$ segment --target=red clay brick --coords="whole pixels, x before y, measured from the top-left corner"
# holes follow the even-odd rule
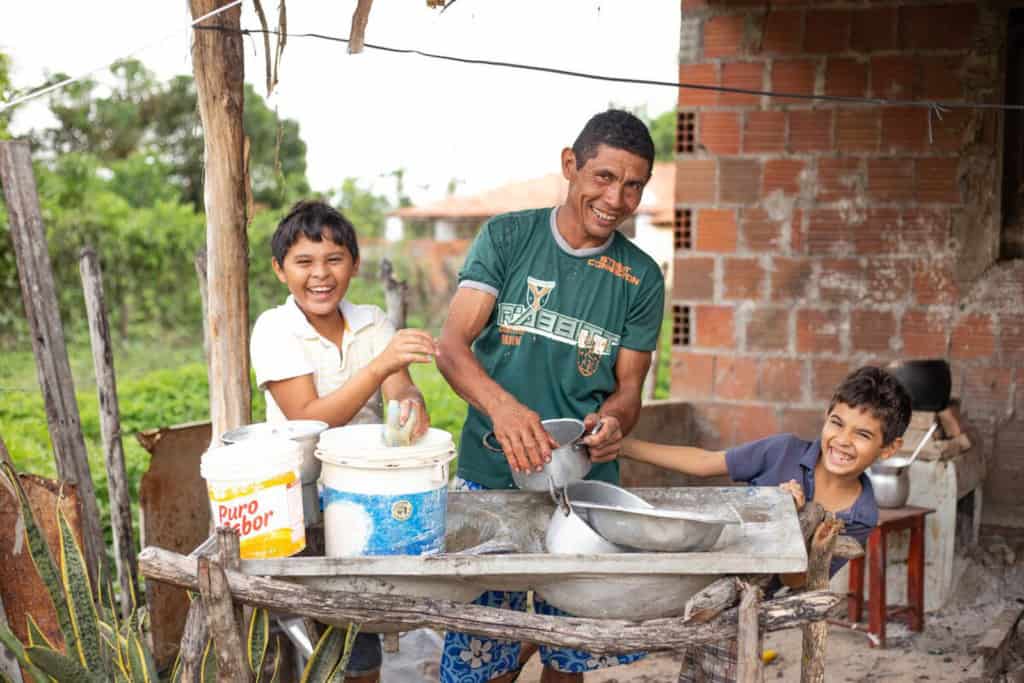
[[[999,346],[1003,363],[1015,363],[1019,365],[1024,363],[1024,315],[1002,315],[999,321],[1000,325]]]
[[[931,158],[917,160],[917,176],[916,197],[919,202],[926,203],[950,203],[957,204],[962,201],[959,178],[959,159],[953,158]]]
[[[911,273],[905,259],[898,259],[883,257],[877,257],[871,260],[870,265],[865,271],[866,287],[862,301],[871,304],[896,304],[904,302],[908,299],[911,287]]]
[[[761,161],[757,159],[735,158],[721,158],[719,162],[720,170],[720,202],[728,203],[753,204],[759,199],[761,186]]]
[[[767,212],[763,209],[757,208],[743,208],[740,213],[741,227],[741,233],[744,246],[750,251],[779,251],[783,247],[782,226],[780,222],[771,219]]]
[[[901,351],[902,356],[908,358],[940,358],[945,356],[947,346],[948,316],[940,311],[907,310],[904,314],[901,322],[903,347]]]
[[[673,298],[689,300],[711,300],[714,295],[714,275],[715,259],[711,257],[702,257],[693,256],[682,258],[676,258],[674,266],[674,281]]]
[[[989,358],[995,352],[995,338],[991,316],[985,314],[973,313],[962,316],[957,322],[952,332],[950,347],[950,357],[960,359],[980,359]]]
[[[704,23],[703,42],[703,55],[705,59],[737,56],[743,54],[745,46],[745,15],[739,14],[737,15],[721,15],[708,18]]]
[[[922,108],[908,107],[887,107],[882,110],[882,139],[881,148],[883,152],[916,151],[922,151],[928,149],[928,131],[927,127],[928,111]]]
[[[824,202],[829,202],[844,199],[850,199],[862,193],[866,184],[866,176],[861,159],[853,158],[837,158],[821,157],[818,161],[818,169],[817,200]]]
[[[696,236],[695,244],[698,251],[724,253],[735,252],[737,243],[737,224],[735,210],[731,209],[701,209],[698,213]]]
[[[771,68],[772,82],[771,89],[775,92],[808,95],[815,95],[815,84],[817,65],[817,60],[775,60]],[[775,97],[772,101],[776,103],[786,103],[807,102],[807,100]]]
[[[830,304],[840,304],[860,301],[865,293],[865,277],[864,268],[857,259],[841,258],[837,259],[822,259],[820,266],[820,272],[816,280],[819,292],[819,301]]]
[[[716,357],[715,363],[714,386],[714,394],[716,398],[727,400],[749,400],[757,398],[757,384],[758,362],[754,359],[723,355]]]
[[[909,159],[871,159],[867,160],[868,174],[867,194],[871,198],[878,201],[903,201],[912,199],[914,195],[914,161]]]
[[[824,418],[822,410],[814,409],[796,409],[787,407],[783,409],[780,426],[780,433],[791,433],[805,440],[811,441],[820,437]]]
[[[891,345],[896,333],[896,320],[894,314],[889,311],[881,311],[856,309],[851,311],[850,330],[851,351],[856,352],[868,352],[885,353],[893,350]]]
[[[855,253],[871,257],[893,252],[894,240],[900,235],[901,223],[901,213],[900,209],[880,208],[869,208],[866,212],[863,223],[853,231],[853,240]]]
[[[733,62],[722,65],[722,85],[726,87],[760,91],[764,90],[763,84],[764,62]],[[721,92],[717,103],[724,106],[757,105],[760,101],[760,95]]]
[[[851,24],[851,12],[844,10],[823,10],[821,11],[809,11],[806,16],[804,48],[807,53],[820,53],[835,54],[845,52],[848,48],[850,40]]]
[[[877,109],[854,109],[838,111],[836,118],[836,149],[844,154],[857,151],[873,152],[878,150],[880,138],[880,115]]]
[[[771,269],[771,301],[779,303],[789,303],[805,301],[812,282],[813,267],[811,261],[804,259],[794,259],[775,256],[772,260]]]
[[[676,187],[675,198],[676,202],[687,204],[697,204],[714,203],[716,195],[716,163],[714,159],[677,159],[676,164]]]
[[[789,149],[794,153],[823,151],[832,150],[833,110],[794,110],[789,112]]]
[[[964,87],[962,78],[963,58],[956,56],[939,56],[935,57],[919,57],[921,80],[920,97],[929,100],[943,100],[962,99],[964,95]]]
[[[696,407],[697,424],[699,429],[696,441],[700,447],[712,450],[727,449],[737,442],[735,436],[736,406],[732,404],[702,403]]]
[[[1001,417],[1009,414],[1013,407],[1011,397],[1013,390],[1014,367],[973,367],[965,375],[960,397],[964,406],[969,408],[972,415],[996,415]]]
[[[739,153],[741,142],[741,132],[738,112],[704,111],[699,114],[700,126],[700,135],[698,140],[711,154],[722,154],[726,155]]]
[[[763,194],[767,195],[774,191],[779,190],[788,195],[800,195],[800,176],[807,164],[801,159],[771,159],[764,162]]]
[[[956,302],[959,296],[959,289],[954,272],[954,266],[950,259],[935,259],[925,257],[912,268],[912,289],[914,300],[919,305],[950,305]]]
[[[921,208],[903,209],[900,230],[891,241],[889,249],[892,253],[903,253],[921,256],[935,262],[937,253],[946,251],[952,216],[951,208]]]
[[[930,144],[931,151],[938,153],[959,153],[967,143],[965,139],[965,133],[974,114],[969,110],[954,109],[943,113],[941,121],[936,115],[931,117],[932,140]],[[993,144],[990,140],[988,144]]]
[[[977,19],[977,9],[974,2],[944,6],[904,6],[899,9],[899,33],[902,39],[902,47],[913,49],[943,49],[947,50],[968,49],[972,46],[973,33]]]
[[[785,308],[768,308],[759,306],[752,310],[746,328],[746,340],[748,351],[776,351],[787,350],[789,343],[789,310]]]
[[[789,248],[792,253],[797,254],[802,254],[806,253],[806,244],[804,222],[804,211],[799,209],[793,211],[790,221],[789,242]]]
[[[780,152],[785,149],[786,133],[786,113],[781,111],[751,111],[746,114],[743,138],[743,153],[763,153]]]
[[[709,0],[682,0],[682,8],[685,12],[685,10],[701,9],[705,8],[709,6]]]
[[[722,306],[697,306],[695,310],[696,326],[696,346],[707,348],[726,348],[730,349],[735,347],[735,335],[734,312],[732,307]]]
[[[919,73],[919,65],[913,57],[899,55],[875,57],[871,58],[871,86],[872,96],[891,99],[913,99],[918,91]]]
[[[749,300],[762,300],[766,281],[765,272],[758,259],[754,258],[728,258],[723,261],[723,272],[724,298],[728,300],[744,299]]]
[[[768,435],[779,433],[779,422],[776,407],[768,405],[740,405],[731,407],[731,414],[735,421],[733,435],[736,443],[744,443],[762,438]]]
[[[839,210],[829,209],[817,209],[809,212],[807,242],[808,253],[813,254],[836,255],[852,252],[852,229],[845,214]]]
[[[857,10],[852,13],[851,40],[851,48],[858,52],[867,52],[889,50],[895,49],[898,44],[896,29],[898,25],[896,8],[890,7]]]
[[[672,353],[671,370],[671,395],[675,398],[690,400],[710,399],[713,393],[714,365],[714,356],[707,354],[701,354],[673,349]]]
[[[679,82],[689,84],[704,86],[718,86],[720,83],[717,64],[681,64],[679,68]],[[718,100],[718,92],[714,90],[705,90],[680,87],[679,91],[678,102],[681,109],[690,107],[716,104]]]
[[[812,388],[813,393],[812,400],[826,402],[822,407],[822,415],[827,407],[827,405],[836,389],[851,370],[851,366],[848,361],[828,360],[811,360]]]
[[[788,403],[803,403],[803,379],[804,363],[799,360],[772,358],[765,358],[761,362],[759,389],[759,394],[762,399],[772,401],[782,401]]]
[[[803,13],[798,11],[785,11],[779,12],[773,11],[766,15],[764,19],[761,51],[766,54],[777,54],[790,55],[802,52],[803,30]]]
[[[830,58],[826,66],[825,79],[825,94],[832,96],[865,97],[867,92],[868,68],[865,62],[853,59],[841,58]]]
[[[842,314],[838,309],[832,308],[826,310],[810,309],[801,309],[797,311],[796,326],[796,351],[801,354],[820,353],[839,353],[841,349],[841,340],[843,331]]]

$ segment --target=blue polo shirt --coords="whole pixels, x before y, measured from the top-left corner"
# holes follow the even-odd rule
[[[813,500],[815,488],[814,471],[821,453],[820,439],[809,442],[790,434],[769,437],[730,449],[726,453],[726,462],[730,479],[756,486],[776,486],[792,479],[801,484],[807,501]],[[878,508],[870,481],[866,474],[858,476],[863,490],[851,507],[836,513],[836,517],[844,522],[844,534],[857,540],[862,546],[866,546],[868,535],[878,524]],[[834,575],[845,563],[844,559],[834,558],[830,568],[830,575]]]

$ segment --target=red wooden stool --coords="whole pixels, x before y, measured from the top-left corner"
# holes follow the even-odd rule
[[[868,631],[878,639],[871,645],[886,648],[886,618],[899,619],[906,622],[912,631],[922,631],[924,623],[924,546],[925,542],[924,525],[926,515],[932,513],[933,509],[909,506],[893,509],[880,509],[878,526],[872,531],[868,539],[869,577],[868,618]],[[886,534],[909,529],[910,535],[907,569],[907,605],[889,608],[886,599]],[[864,557],[849,561],[848,619],[855,625],[860,621],[863,609]]]

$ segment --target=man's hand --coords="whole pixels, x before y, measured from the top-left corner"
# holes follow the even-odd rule
[[[584,432],[585,436],[581,441],[589,450],[591,461],[595,463],[607,462],[613,460],[621,454],[621,443],[624,437],[618,417],[612,414],[600,415],[596,413],[589,413],[584,420]],[[590,433],[600,421],[600,427],[594,435]]]
[[[559,445],[550,434],[544,430],[539,415],[515,400],[509,400],[501,403],[499,407],[491,413],[494,434],[500,444],[512,470],[525,472],[534,471],[540,472],[546,463],[550,462],[552,449]]]
[[[795,480],[792,479],[787,482],[780,484],[779,488],[790,493],[794,500],[798,512],[805,506],[805,494],[801,485]]]

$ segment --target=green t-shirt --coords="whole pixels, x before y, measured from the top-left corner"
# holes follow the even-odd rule
[[[554,208],[502,214],[488,221],[475,240],[459,275],[459,286],[481,289],[497,297],[491,317],[473,345],[473,353],[491,378],[543,418],[582,418],[598,409],[616,388],[615,364],[620,346],[641,352],[654,350],[663,315],[664,281],[656,262],[617,231],[602,247],[574,250],[557,231]],[[461,436],[458,476],[493,489],[514,487],[506,457],[482,447],[482,438],[492,427],[489,418],[470,405]],[[595,464],[587,478],[618,483],[618,461]]]

